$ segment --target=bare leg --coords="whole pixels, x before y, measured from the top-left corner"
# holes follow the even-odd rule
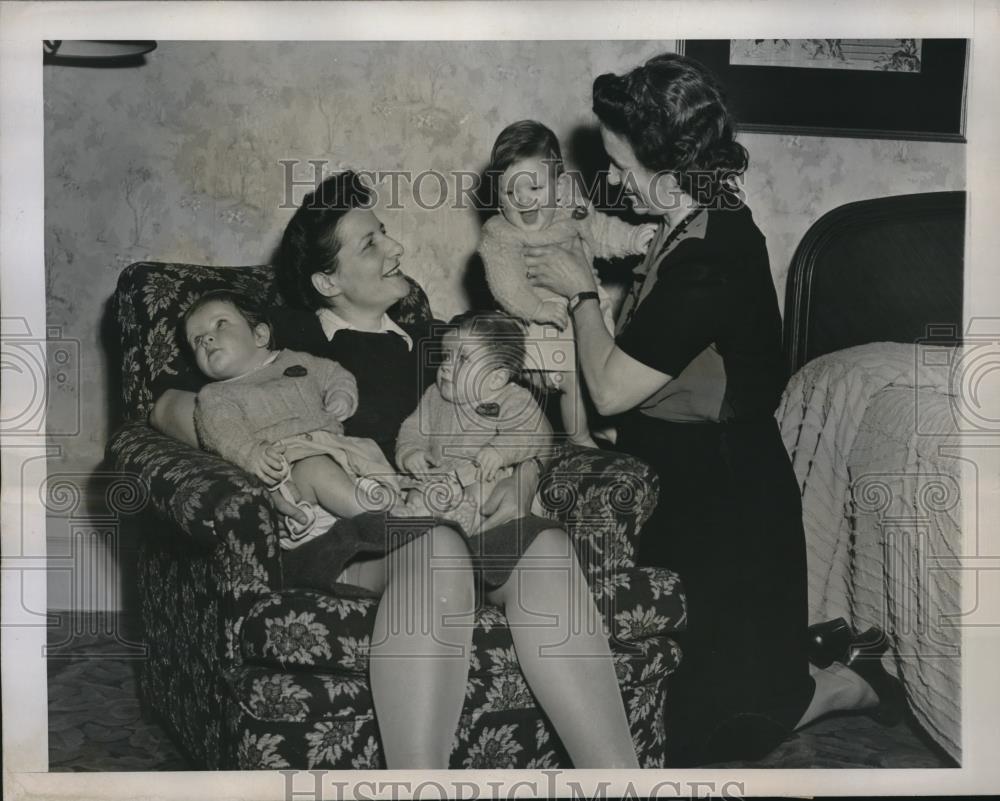
[[[561,373],[561,393],[559,402],[562,422],[571,443],[582,447],[597,448],[597,444],[590,435],[589,424],[583,393],[583,385],[577,373],[573,372]]]
[[[371,687],[387,765],[390,769],[447,769],[452,744],[465,698],[474,620],[474,587],[468,547],[458,533],[440,525],[426,535],[382,557],[385,588],[377,611],[370,654]],[[364,565],[362,580],[378,591],[378,564],[374,561]]]
[[[505,607],[519,663],[534,694],[555,727],[576,768],[638,768],[638,763],[608,641],[603,629],[602,620],[566,533],[556,528],[541,532],[525,553],[508,581],[486,598]]]
[[[367,511],[372,511],[371,506],[362,504],[362,495],[358,492],[356,480],[352,478],[329,456],[317,455],[295,462],[291,469],[291,477],[300,492],[302,499],[311,503],[317,503],[325,509],[338,517],[352,517]]]
[[[874,707],[878,702],[878,698],[873,689],[859,676],[847,667],[835,663],[826,668],[820,669],[810,666],[810,672],[815,682],[816,688],[809,706],[795,728],[800,728],[831,712],[856,710]]]

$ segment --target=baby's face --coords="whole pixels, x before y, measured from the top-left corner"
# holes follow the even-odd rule
[[[501,212],[510,223],[523,230],[531,231],[542,230],[549,226],[561,201],[565,185],[565,174],[557,178],[555,165],[540,157],[532,157],[514,163],[504,171],[499,180]]]
[[[224,301],[210,301],[198,309],[186,322],[185,335],[194,354],[197,365],[206,376],[214,380],[223,380],[243,375],[258,366],[266,358],[269,333],[266,325],[259,325],[255,330],[233,305]]]
[[[443,360],[438,370],[436,383],[443,398],[451,403],[474,406],[489,400],[506,384],[509,378],[504,369],[498,369],[497,359],[487,343],[476,337],[466,335],[460,336],[458,331],[450,331],[442,337]]]

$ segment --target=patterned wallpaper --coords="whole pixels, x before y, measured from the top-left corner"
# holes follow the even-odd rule
[[[81,342],[81,436],[68,443],[57,463],[87,470],[100,463],[110,426],[111,365],[105,355],[106,305],[122,267],[141,259],[213,264],[266,263],[292,210],[287,208],[284,159],[300,161],[297,181],[312,176],[307,160],[324,160],[331,171],[347,166],[378,170],[482,170],[498,130],[513,120],[531,116],[549,124],[562,139],[570,162],[598,164],[602,155],[591,130],[590,87],[595,74],[621,71],[674,46],[671,42],[285,43],[161,42],[144,67],[98,70],[48,65],[44,70],[46,223],[45,234],[49,324]],[[758,223],[767,235],[779,297],[794,246],[812,221],[843,202],[888,194],[964,187],[964,145],[747,135],[752,161],[746,184]],[[467,266],[476,244],[479,220],[472,208],[420,209],[403,187],[401,209],[384,211],[386,226],[406,246],[405,269],[424,285],[438,314],[446,317],[467,307]],[[424,198],[436,198],[434,183],[426,183]],[[54,417],[68,405],[52,403]]]

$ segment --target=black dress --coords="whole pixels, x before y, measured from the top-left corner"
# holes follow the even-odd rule
[[[394,463],[396,439],[402,422],[414,411],[425,389],[434,381],[440,354],[438,322],[402,327],[411,338],[412,346],[399,334],[341,330],[328,340],[315,313],[285,309],[273,309],[269,317],[276,345],[336,360],[356,377],[359,401],[356,413],[344,423],[346,435],[371,438],[377,443],[390,463]],[[449,518],[393,518],[377,511],[338,521],[329,532],[281,555],[284,586],[330,590],[335,588],[334,578],[354,559],[382,555],[426,533],[436,524],[449,524],[466,537],[480,589],[498,587],[507,580],[524,551],[541,531],[560,524],[532,514],[470,536]]]
[[[688,603],[688,629],[678,638],[683,656],[667,699],[668,765],[683,766],[762,756],[794,728],[815,691],[806,656],[807,597],[805,549],[799,489],[773,415],[786,377],[780,347],[781,323],[764,240],[748,209],[729,195],[727,208],[700,209],[671,233],[662,228],[620,313],[616,343],[636,360],[673,377],[672,381],[621,419],[617,447],[649,462],[660,478],[660,502],[641,534],[638,564],[670,567],[680,573]]]

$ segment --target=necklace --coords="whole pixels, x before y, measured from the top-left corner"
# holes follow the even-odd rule
[[[688,227],[691,223],[705,208],[699,207],[689,212],[675,227],[670,230],[657,249],[655,255],[646,259],[640,269],[633,274],[633,281],[629,295],[623,307],[625,312],[624,319],[616,328],[616,332],[621,332],[629,325],[637,307],[642,288],[648,276],[648,271],[659,257],[667,250]]]
[[[704,209],[703,207],[697,207],[691,211],[673,228],[669,232],[657,252],[657,256],[661,255],[678,237],[682,233],[686,230],[693,221]]]

